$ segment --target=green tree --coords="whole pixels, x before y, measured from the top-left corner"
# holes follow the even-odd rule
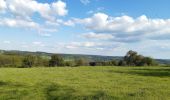
[[[17,55],[10,55],[0,54],[0,67],[17,67],[21,66],[22,62],[22,57]]]
[[[145,57],[142,61],[145,66],[148,66],[157,65],[156,61],[149,57]]]
[[[75,61],[65,61],[65,66],[67,66],[74,67],[75,65]]]
[[[141,55],[140,55],[135,51],[129,50],[131,51],[128,51],[123,60],[125,62],[127,62],[125,63],[129,66],[147,66],[156,65],[156,64],[155,60],[149,57],[145,57]],[[119,65],[121,65],[120,63]]]
[[[129,51],[128,51],[124,58],[124,62],[125,61],[127,65],[131,66],[135,66],[137,64],[135,64],[137,56],[137,52],[131,50]]]
[[[29,68],[33,66],[34,66],[36,58],[36,57],[32,55],[29,55],[25,56],[22,62],[22,66],[24,67],[28,67]]]
[[[41,57],[42,56],[36,56],[35,62],[35,66],[48,66],[49,64],[48,65],[49,59]]]
[[[121,59],[118,63],[118,66],[127,66],[127,65],[126,61],[122,60]]]
[[[109,62],[110,66],[114,66],[118,65],[118,62],[116,60],[113,60],[109,61],[110,63]]]
[[[62,57],[56,54],[54,54],[53,56],[52,54],[50,61],[49,62],[49,66],[53,66],[51,67],[58,66],[64,66],[64,61]]]
[[[85,66],[89,65],[88,61],[87,60],[83,58],[78,58],[80,59],[75,59],[75,66]]]

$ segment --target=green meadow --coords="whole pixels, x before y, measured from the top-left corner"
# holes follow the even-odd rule
[[[0,68],[0,100],[170,100],[170,67],[52,67],[44,68]]]

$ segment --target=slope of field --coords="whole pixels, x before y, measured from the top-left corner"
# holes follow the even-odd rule
[[[73,67],[75,68],[67,67],[58,67],[54,68],[22,68],[0,68],[0,100],[10,100],[8,99],[17,100],[170,100],[170,68],[166,67]]]

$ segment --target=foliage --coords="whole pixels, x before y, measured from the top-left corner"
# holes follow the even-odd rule
[[[117,61],[113,60],[109,61],[105,61],[97,62],[89,62],[89,65],[92,66],[117,66]]]
[[[47,67],[52,66],[50,67],[59,66],[68,66],[72,67],[75,66],[106,66],[150,66],[157,65],[157,62],[153,59],[149,57],[145,57],[141,55],[140,55],[136,52],[131,50],[127,52],[127,54],[122,58],[124,59],[116,59],[104,60],[104,59],[100,61],[91,60],[87,57],[91,57],[89,56],[82,57],[80,56],[76,57],[73,59],[64,59],[67,57],[58,54],[54,54],[49,57],[45,56],[40,56],[42,53],[42,55],[44,54],[43,52],[39,52],[35,53],[26,52],[27,55],[25,55],[24,51],[23,53],[15,52],[9,52],[1,53],[0,56],[0,67],[38,67],[42,66]],[[100,56],[96,56],[94,57],[98,57]]]
[[[54,54],[53,56],[52,54],[50,61],[49,62],[49,66],[53,66],[51,67],[58,66],[64,66],[64,61],[62,57],[56,54]]]
[[[82,58],[78,59],[75,59],[75,66],[88,66],[89,64],[87,60]]]
[[[0,54],[0,67],[16,67],[21,65],[22,63],[22,57],[21,56],[11,55],[13,56],[5,55]]]
[[[127,65],[126,62],[127,61],[121,60],[118,62],[118,66],[126,66]]]
[[[35,65],[36,61],[36,56],[28,55],[26,56],[25,56],[23,60],[22,67],[26,67],[27,68],[28,67],[29,68]]]
[[[65,61],[65,66],[75,67],[74,66],[76,65],[75,62],[76,61]]]
[[[156,64],[155,60],[149,57],[145,57],[141,55],[138,55],[138,53],[134,51],[130,50],[131,51],[128,51],[123,60],[125,61],[123,62],[119,62],[122,63],[123,63],[129,66],[151,66],[156,65]]]

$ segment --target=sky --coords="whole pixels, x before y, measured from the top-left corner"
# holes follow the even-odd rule
[[[125,55],[127,51],[132,50],[136,51],[143,55],[152,57],[157,58],[170,59],[170,13],[169,8],[170,0],[0,0],[0,49],[5,50],[11,50],[34,51],[40,51],[54,53],[81,54],[101,55],[112,56],[121,56]]]

